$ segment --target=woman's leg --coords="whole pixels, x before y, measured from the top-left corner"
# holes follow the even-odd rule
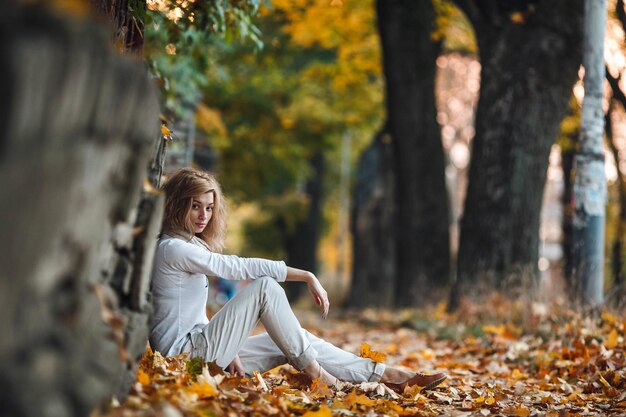
[[[303,329],[302,331],[311,345],[317,352],[317,360],[324,369],[337,378],[354,383],[373,381],[379,381],[385,370],[385,365],[366,358],[362,358],[335,346],[315,336]],[[263,372],[287,362],[286,358],[267,333],[256,336],[250,337],[244,344],[239,352],[239,356],[246,372],[251,373],[256,370]]]
[[[282,353],[292,365],[301,370],[311,364],[315,360],[317,353],[304,333],[288,302],[283,289],[273,278],[260,278],[249,283],[214,316],[202,331],[207,343],[207,350],[204,358],[208,361],[215,361],[221,367],[226,368],[238,353],[259,321],[261,321],[270,336]]]
[[[407,385],[418,385],[430,389],[438,385],[446,379],[445,373],[436,373],[427,375],[392,367],[388,367],[381,363],[377,363],[369,359],[359,357],[317,337],[303,329],[312,346],[318,353],[317,360],[324,369],[337,378],[353,383],[368,382],[381,382],[401,393]],[[245,373],[250,374],[254,371],[264,372],[287,362],[286,358],[267,333],[248,338],[239,352]]]

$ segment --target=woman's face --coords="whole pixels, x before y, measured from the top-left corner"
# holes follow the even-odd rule
[[[191,220],[194,227],[194,233],[200,233],[204,230],[211,219],[214,206],[214,192],[211,191],[199,196],[194,197],[193,200],[190,215]]]

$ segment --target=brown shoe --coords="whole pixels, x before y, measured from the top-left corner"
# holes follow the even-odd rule
[[[399,393],[403,393],[405,388],[408,386],[412,386],[417,385],[423,387],[422,390],[429,390],[434,388],[443,382],[447,377],[444,373],[428,374],[418,373],[404,382],[399,384],[389,383],[385,383],[389,388]]]

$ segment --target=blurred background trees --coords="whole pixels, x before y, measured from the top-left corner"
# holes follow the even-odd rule
[[[236,35],[213,37],[204,50],[205,69],[189,77],[169,76],[176,80],[200,78],[191,102],[196,127],[192,143],[197,165],[218,171],[234,204],[232,251],[248,255],[286,258],[292,264],[318,272],[333,292],[351,306],[419,305],[449,299],[451,308],[457,305],[461,295],[482,294],[494,289],[535,296],[538,286],[571,287],[570,233],[572,161],[578,145],[580,97],[572,94],[582,60],[583,0],[568,3],[527,1],[511,3],[437,0],[420,2],[382,1],[378,4],[346,1],[300,1],[262,3],[256,16]],[[165,58],[180,65],[191,45],[167,43],[160,24],[146,28],[146,38],[164,36],[146,56],[154,64]],[[171,156],[190,146],[186,128],[175,130]],[[613,260],[607,269],[607,286],[623,255],[617,242],[609,252]],[[618,22],[623,3],[610,2],[614,22]],[[165,87],[175,85],[161,68]],[[614,236],[609,212],[607,239]],[[564,175],[550,166],[563,162]],[[255,34],[241,42],[242,34]],[[182,4],[172,4],[169,14]]]

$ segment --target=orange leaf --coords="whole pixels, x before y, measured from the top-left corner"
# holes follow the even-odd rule
[[[617,332],[614,328],[610,333],[608,338],[605,343],[605,347],[608,349],[612,349],[616,347],[618,343],[618,334]]]
[[[359,355],[362,357],[371,359],[376,362],[384,362],[386,359],[386,355],[383,353],[371,350],[370,344],[363,342],[360,347],[360,351]]]
[[[316,411],[308,411],[301,417],[332,417],[332,413],[330,409],[325,405],[321,405],[319,409]]]
[[[216,390],[209,384],[205,383],[200,384],[195,382],[188,390],[193,393],[197,394],[199,398],[208,398],[216,396],[217,394]]]
[[[150,379],[149,375],[144,371],[145,370],[139,369],[137,375],[137,380],[140,384],[145,386],[150,384]]]
[[[345,397],[343,401],[349,408],[353,406],[352,405],[356,404],[360,405],[371,406],[375,405],[376,402],[362,394],[357,396],[354,390]]]
[[[508,416],[521,417],[528,417],[530,414],[530,409],[523,405],[518,405],[516,406],[511,406],[506,408],[502,410],[503,413]]]
[[[502,324],[497,326],[493,325],[484,325],[482,328],[483,332],[488,333],[490,333],[502,336],[505,332],[506,330],[505,326]]]
[[[322,381],[318,378],[315,378],[312,382],[310,390],[311,390],[311,394],[315,397],[329,397],[333,395],[333,392],[329,388],[327,384]]]

